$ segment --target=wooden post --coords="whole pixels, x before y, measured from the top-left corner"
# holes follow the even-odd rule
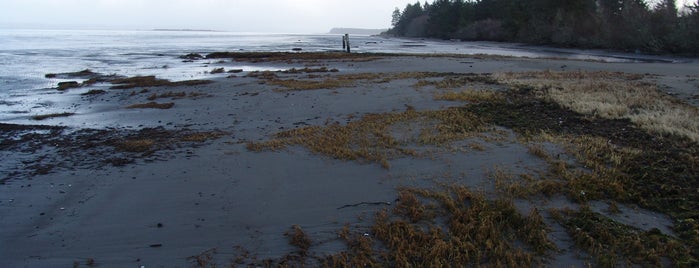
[[[345,34],[344,39],[345,40],[347,53],[351,53],[350,43],[349,38],[349,34]]]

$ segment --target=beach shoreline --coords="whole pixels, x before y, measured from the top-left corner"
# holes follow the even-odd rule
[[[0,124],[4,178],[0,178],[0,240],[0,267],[106,266],[204,266],[202,262],[239,265],[320,264],[351,250],[348,230],[383,246],[380,229],[374,225],[375,213],[385,209],[390,212],[407,205],[403,189],[427,189],[437,191],[444,185],[459,185],[493,200],[507,197],[519,213],[527,216],[534,208],[545,217],[546,235],[556,250],[545,250],[543,255],[524,247],[534,258],[530,265],[581,266],[600,263],[598,253],[578,246],[565,225],[586,209],[640,232],[659,233],[691,249],[691,238],[684,238],[680,222],[697,216],[658,210],[652,200],[642,204],[603,189],[585,188],[588,197],[570,196],[577,186],[562,180],[561,189],[537,192],[523,198],[503,190],[496,174],[537,176],[549,170],[555,154],[564,166],[585,173],[589,164],[566,149],[578,137],[592,137],[587,142],[607,139],[600,148],[636,158],[642,150],[657,150],[679,159],[698,150],[691,132],[655,133],[631,117],[605,118],[603,114],[572,112],[564,104],[549,106],[555,95],[543,95],[588,81],[605,85],[655,88],[656,96],[691,112],[699,108],[699,62],[612,63],[591,61],[475,56],[384,55],[331,53],[276,54],[254,59],[255,53],[235,53],[222,58],[203,60],[212,71],[224,68],[208,82],[169,82],[119,77],[90,84],[81,78],[77,88],[47,90],[43,99],[54,98],[56,108],[46,114],[21,114]],[[250,66],[278,66],[280,71],[237,71],[242,62]],[[672,174],[691,177],[697,170],[694,156],[686,167]],[[523,113],[499,104],[503,99],[527,104]],[[342,152],[323,149],[346,137],[350,137]],[[674,261],[696,258],[696,252],[673,255]],[[653,146],[648,137],[664,142],[669,152]],[[473,122],[473,129],[453,131],[464,122]],[[555,136],[544,142],[532,129]],[[508,115],[523,122],[513,122],[493,114]],[[622,259],[636,261],[635,257],[619,253]],[[628,170],[612,170],[632,177]],[[456,98],[475,90],[477,95]],[[695,187],[694,181],[677,187]],[[385,144],[371,145],[377,141],[390,140]]]

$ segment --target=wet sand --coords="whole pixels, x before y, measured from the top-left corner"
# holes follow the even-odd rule
[[[0,190],[0,267],[69,267],[76,263],[85,268],[93,262],[101,267],[187,267],[198,265],[193,257],[216,248],[216,262],[225,265],[248,250],[244,263],[281,258],[295,250],[284,235],[294,225],[300,225],[313,242],[310,251],[315,257],[346,250],[337,233],[345,224],[365,228],[370,225],[373,212],[395,205],[397,188],[402,186],[431,187],[439,183],[455,183],[486,192],[493,192],[493,182],[485,176],[498,165],[519,172],[541,168],[546,162],[533,156],[511,131],[505,130],[504,138],[494,141],[474,138],[445,147],[421,148],[430,151],[430,157],[398,157],[390,159],[390,169],[377,164],[343,160],[312,153],[299,145],[276,151],[251,152],[245,144],[269,140],[276,132],[308,126],[322,126],[334,123],[345,124],[372,113],[437,110],[465,105],[460,102],[434,100],[440,88],[414,88],[416,78],[394,79],[381,83],[359,80],[355,83],[334,88],[311,90],[287,90],[244,73],[223,74],[212,83],[192,86],[139,87],[131,89],[108,89],[108,85],[97,85],[72,89],[62,92],[51,90],[45,98],[57,98],[57,112],[71,112],[75,115],[37,120],[21,116],[3,123],[2,165],[3,181]],[[699,106],[699,66],[696,62],[674,63],[609,63],[586,61],[489,57],[449,57],[384,56],[370,60],[325,60],[277,62],[271,64],[284,69],[322,66],[339,71],[319,74],[331,76],[366,73],[389,74],[407,72],[466,73],[481,74],[551,70],[556,71],[606,71],[646,74],[649,82],[658,83],[663,91],[695,106]],[[559,226],[549,235],[561,251],[546,259],[548,266],[583,266],[590,260],[572,246],[572,241]],[[667,216],[643,209],[622,207],[620,218],[633,219],[627,223],[671,233],[672,221]],[[525,213],[532,207],[577,207],[575,203],[560,197],[549,200],[522,201],[516,204]],[[130,105],[149,102],[174,103],[170,109],[126,109]],[[154,139],[146,150],[124,148],[124,141]],[[147,99],[153,95],[184,91],[185,97]],[[299,79],[310,74],[278,74],[283,79]],[[105,94],[80,95],[92,89],[105,89]],[[397,129],[394,136],[409,135],[410,129]],[[474,142],[483,146],[482,151],[468,147]],[[186,138],[198,134],[212,135],[202,139]],[[211,63],[211,68],[227,67],[225,63]],[[491,86],[492,90],[506,90],[501,86]],[[250,65],[269,66],[268,61]]]

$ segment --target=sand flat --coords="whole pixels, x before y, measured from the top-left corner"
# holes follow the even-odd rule
[[[494,181],[488,176],[499,169],[515,174],[534,174],[549,164],[532,153],[531,145],[510,129],[492,126],[481,134],[442,144],[426,144],[415,141],[423,129],[430,129],[436,123],[428,120],[394,129],[400,148],[415,150],[417,155],[393,155],[386,158],[388,166],[364,159],[347,160],[315,152],[296,143],[277,150],[250,151],[247,145],[274,140],[277,133],[312,126],[345,126],[373,114],[436,111],[467,106],[469,102],[434,100],[437,93],[474,89],[508,91],[508,85],[473,82],[454,89],[414,86],[419,80],[440,81],[444,75],[398,75],[411,72],[470,74],[541,71],[619,72],[645,75],[643,82],[656,83],[663,92],[695,107],[699,104],[699,65],[695,62],[669,63],[611,63],[569,60],[486,57],[385,56],[366,61],[321,60],[310,62],[274,63],[296,68],[321,66],[340,70],[310,76],[306,73],[294,74],[275,73],[278,80],[321,81],[348,75],[380,74],[378,79],[353,78],[354,83],[328,88],[297,90],[281,87],[264,78],[245,77],[245,72],[229,79],[225,73],[211,84],[109,90],[98,96],[84,96],[77,94],[93,87],[75,89],[60,98],[74,115],[35,122],[28,116],[1,123],[55,125],[67,128],[58,136],[36,136],[36,143],[25,134],[42,128],[4,129],[4,133],[25,137],[2,148],[4,178],[0,195],[0,267],[67,267],[76,263],[83,267],[93,262],[100,266],[186,267],[198,264],[192,257],[216,248],[214,263],[228,264],[241,255],[241,247],[250,253],[237,264],[277,263],[297,250],[283,234],[298,224],[311,239],[310,255],[321,257],[347,250],[337,233],[346,223],[369,236],[374,212],[395,207],[399,187],[439,188],[442,184],[461,184],[493,198],[498,195]],[[539,258],[548,266],[581,266],[594,262],[551,218],[547,217],[558,250]],[[551,198],[517,199],[516,205],[525,215],[531,207],[579,209],[580,204],[560,193]],[[158,103],[174,103],[170,109],[126,109],[130,105],[149,102],[148,96],[183,91],[185,98],[156,98]],[[669,233],[672,217],[649,210],[643,220],[644,229],[656,228]],[[123,140],[147,141],[147,150],[122,150]],[[192,134],[216,132],[212,138],[192,141]],[[565,154],[562,145],[548,144],[551,154]],[[308,264],[315,266],[320,261],[308,258]],[[608,199],[602,198],[597,207],[605,206]]]

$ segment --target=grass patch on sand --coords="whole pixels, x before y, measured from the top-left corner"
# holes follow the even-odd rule
[[[506,171],[501,167],[496,167],[487,175],[494,181],[496,192],[502,196],[511,198],[528,199],[539,196],[550,197],[561,193],[561,189],[567,185],[561,180],[544,178],[529,174],[523,174],[515,175]]]
[[[210,80],[189,80],[173,82],[165,79],[159,79],[154,76],[137,76],[135,77],[114,79],[109,82],[115,85],[110,88],[112,89],[129,89],[139,87],[148,87],[171,86],[191,86],[208,84],[214,82]]]
[[[338,235],[347,243],[348,251],[326,257],[324,264],[329,267],[360,267],[364,266],[407,267],[438,267],[456,264],[468,266],[487,265],[513,267],[530,267],[543,264],[543,257],[556,247],[547,238],[548,231],[542,217],[537,210],[530,211],[528,215],[522,215],[515,208],[511,200],[505,199],[487,200],[483,194],[474,192],[463,186],[452,185],[443,189],[431,190],[407,188],[398,191],[399,200],[394,209],[378,212],[368,235],[352,234],[346,226]]]
[[[76,114],[74,113],[65,112],[63,113],[54,113],[50,114],[38,115],[32,116],[32,119],[35,120],[39,121],[52,118],[64,117],[68,117]]]
[[[412,142],[423,144],[439,145],[466,138],[486,130],[487,126],[477,118],[458,109],[449,109],[441,111],[418,112],[410,109],[400,113],[370,114],[365,116],[359,120],[351,122],[345,125],[333,124],[322,126],[310,126],[282,132],[276,134],[274,139],[268,141],[255,143],[247,143],[247,149],[253,151],[279,150],[291,145],[301,145],[313,152],[329,156],[338,159],[377,163],[386,168],[390,167],[388,160],[400,156],[416,156],[417,154],[414,150],[406,148],[407,142],[396,139],[391,132],[391,126],[412,121],[424,122],[424,128],[420,130],[418,135],[412,138]]]
[[[219,131],[209,131],[205,132],[199,132],[182,136],[181,139],[182,141],[195,142],[204,142],[210,140],[214,140],[226,135],[227,133]]]
[[[434,96],[435,100],[459,101],[474,102],[493,101],[502,98],[502,94],[498,92],[490,90],[474,90],[471,89],[457,92],[451,92],[439,93]]]
[[[183,130],[175,131],[162,128],[145,128],[131,135],[103,142],[120,151],[134,153],[141,153],[144,155],[148,155],[160,150],[164,149],[180,147],[182,143],[195,144],[217,139],[226,135],[226,132],[218,131],[209,131],[193,132],[189,130]]]
[[[126,140],[121,142],[116,145],[116,148],[121,151],[130,152],[149,152],[155,143],[155,141],[151,139],[135,139],[133,140]]]
[[[348,251],[328,256],[323,262],[328,266],[437,266],[455,263],[475,265],[514,266],[542,266],[542,256],[554,249],[547,239],[548,228],[536,209],[525,217],[513,209],[511,200],[562,196],[581,205],[578,209],[551,210],[554,220],[565,227],[578,248],[590,254],[597,266],[614,267],[619,265],[660,266],[668,264],[691,267],[699,265],[699,152],[696,109],[659,91],[654,85],[644,82],[644,75],[604,72],[548,72],[510,73],[492,75],[499,86],[506,86],[508,90],[493,94],[468,91],[441,94],[443,99],[466,100],[472,103],[459,108],[420,112],[409,109],[405,112],[367,115],[345,125],[310,126],[278,133],[268,142],[247,143],[251,151],[278,150],[291,146],[302,146],[313,152],[340,159],[377,163],[388,169],[390,159],[399,156],[419,156],[414,145],[440,145],[484,134],[497,126],[512,130],[527,147],[530,154],[545,161],[546,165],[527,174],[510,174],[505,167],[497,167],[488,175],[495,181],[496,195],[489,200],[461,186],[454,186],[441,190],[401,189],[395,209],[377,214],[369,236],[350,233],[346,227],[339,235],[347,244]],[[586,204],[597,200],[623,204],[631,204],[669,215],[674,221],[673,234],[663,234],[658,230],[643,231],[590,211]],[[453,80],[453,76],[424,73],[433,79],[418,86],[460,88],[490,80],[484,79],[474,82]],[[392,131],[401,126],[416,126],[407,139],[397,139]],[[548,151],[547,145],[555,145],[558,151]],[[440,80],[452,80],[441,84]]]
[[[385,76],[377,73],[369,73],[349,74],[337,75],[329,77],[324,77],[321,79],[296,79],[292,78],[288,79],[282,79],[272,72],[261,72],[259,73],[252,73],[247,76],[265,79],[268,84],[281,87],[276,90],[279,91],[289,91],[308,90],[329,89],[333,89],[345,87],[353,87],[362,80],[373,81],[381,78]]]
[[[416,154],[412,151],[401,148],[399,142],[388,133],[388,126],[399,121],[413,120],[420,116],[416,111],[407,111],[403,113],[367,115],[359,121],[351,122],[346,125],[334,124],[323,126],[310,126],[282,132],[276,134],[274,140],[258,143],[247,143],[247,149],[253,151],[278,150],[293,145],[301,145],[316,153],[330,156],[337,159],[376,162],[387,168],[389,167],[388,160],[391,156],[410,154]]]
[[[126,107],[126,108],[131,109],[169,109],[173,107],[175,103],[165,103],[150,102],[146,103],[134,104]]]
[[[511,201],[505,199],[487,200],[482,194],[473,192],[463,186],[451,186],[444,190],[403,189],[399,193],[400,200],[393,211],[394,217],[387,213],[379,213],[372,229],[375,236],[387,246],[389,263],[394,264],[412,263],[416,266],[439,266],[454,263],[479,265],[483,263],[516,267],[531,266],[540,261],[536,259],[555,247],[547,238],[546,227],[541,217],[535,209],[525,216],[518,213]],[[435,209],[428,209],[427,212],[420,211],[433,205]],[[435,219],[430,219],[430,213],[435,213]],[[443,227],[439,222],[440,217],[445,222]]]
[[[271,80],[278,79],[278,74],[277,76],[276,72],[270,71],[252,71],[247,74],[246,77],[250,77],[255,78],[266,80]]]
[[[667,260],[673,260],[676,267],[691,267],[691,263],[676,260],[691,260],[690,251],[678,240],[662,233],[656,228],[646,231],[642,230],[616,222],[600,214],[594,212],[588,207],[584,207],[579,210],[566,209],[558,211],[553,211],[554,218],[562,225],[573,239],[576,246],[590,253],[595,259],[595,265],[599,267],[617,267],[621,266],[632,267],[663,267],[668,265]]]
[[[441,74],[447,76],[442,79],[438,80],[420,80],[415,83],[414,87],[420,87],[433,86],[439,89],[452,89],[464,87],[464,86],[476,83],[487,84],[496,84],[499,82],[490,75],[486,74],[475,74],[471,73],[469,74]]]
[[[495,75],[496,79],[505,84],[527,88],[540,98],[552,101],[579,113],[610,119],[628,119],[645,129],[656,133],[683,136],[699,143],[699,109],[683,102],[660,91],[655,84],[643,82],[644,75],[629,74],[612,72],[556,72],[547,71],[543,72],[507,73]]]
[[[347,87],[353,87],[362,82],[371,83],[386,83],[393,80],[416,79],[421,79],[431,77],[438,77],[448,75],[447,73],[418,72],[382,73],[365,73],[345,74],[320,77],[316,77],[305,79],[297,79],[293,78],[287,79],[282,79],[272,72],[252,72],[247,77],[254,77],[266,80],[266,83],[282,87],[276,90],[279,91],[333,89]]]
[[[185,92],[173,92],[172,91],[168,92],[159,94],[155,93],[152,94],[146,99],[152,101],[157,99],[166,98],[174,99],[191,98],[195,98],[203,96],[207,96],[207,94],[198,92],[191,92],[188,94]]]
[[[550,167],[537,176],[501,176],[500,182],[496,182],[501,193],[508,193],[516,197],[563,194],[573,201],[584,203],[593,200],[610,200],[623,203],[631,203],[670,215],[675,221],[674,230],[686,248],[692,249],[691,257],[670,260],[674,263],[696,263],[699,253],[699,183],[696,179],[699,174],[699,147],[690,134],[686,136],[672,130],[677,126],[667,126],[671,130],[660,131],[648,127],[644,121],[635,121],[629,116],[615,118],[589,110],[574,111],[568,100],[559,100],[546,93],[553,89],[539,88],[533,81],[523,80],[516,83],[506,80],[513,88],[502,101],[476,103],[463,108],[476,114],[486,122],[512,129],[523,137],[524,141],[559,144],[575,162],[571,163],[547,154],[539,148],[531,148],[530,153],[547,161]],[[567,74],[550,74],[562,89],[554,89],[560,91],[568,91],[567,86],[599,83],[598,79],[605,81],[625,78],[633,85],[640,83],[638,76],[612,73],[573,73]],[[659,100],[660,105],[672,105],[680,109],[690,109],[680,102],[672,100]],[[550,76],[546,73],[510,74],[517,77],[527,77]],[[606,89],[626,91],[629,87],[617,86]],[[670,98],[660,93],[654,93],[660,99]],[[573,79],[574,82],[559,82],[565,79]],[[617,93],[603,93],[615,97]],[[613,83],[623,84],[622,80]],[[581,81],[582,77],[589,81]],[[656,108],[660,111],[666,108]]]
[[[281,87],[276,91],[292,91],[307,90],[328,89],[332,89],[346,87],[350,87],[354,85],[355,81],[351,80],[347,80],[328,78],[330,79],[319,80],[321,81],[311,80],[283,79],[277,79],[271,80],[267,82],[268,84]]]
[[[315,255],[313,249],[316,244],[311,237],[298,225],[292,226],[290,230],[284,234],[296,251],[277,259],[259,260],[247,250],[237,247],[241,254],[233,261],[237,265],[272,267],[301,267],[306,265],[316,267],[450,267],[457,264],[461,266],[530,267],[545,265],[547,256],[557,249],[548,237],[549,231],[542,216],[536,208],[523,215],[516,209],[511,199],[487,199],[483,193],[474,192],[463,186],[455,185],[448,185],[429,190],[416,188],[401,188],[398,192],[398,200],[393,208],[379,211],[374,215],[374,221],[370,226],[352,230],[349,223],[339,230],[336,237],[346,245],[346,250],[331,254]],[[212,258],[205,258],[210,262]]]

